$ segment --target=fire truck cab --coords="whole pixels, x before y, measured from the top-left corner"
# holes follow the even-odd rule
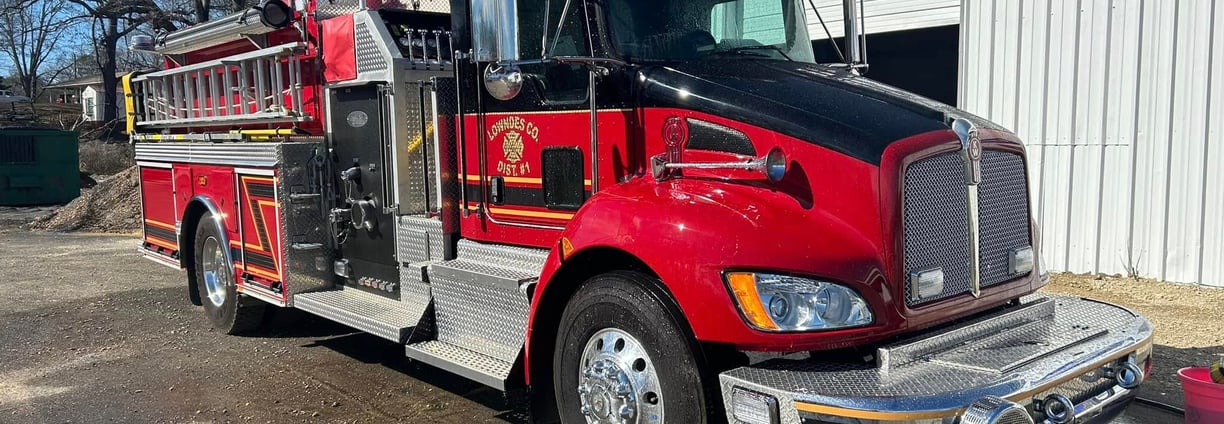
[[[165,57],[166,70],[125,76],[127,119],[140,170],[144,229],[140,250],[148,258],[186,272],[189,297],[221,332],[240,333],[255,329],[269,307],[299,309],[401,344],[407,357],[506,392],[539,422],[588,423],[863,423],[868,422],[1009,423],[1105,421],[1123,409],[1150,369],[1152,327],[1143,317],[1123,308],[1085,299],[1034,294],[1045,282],[1029,196],[1024,146],[1013,133],[981,118],[860,76],[858,35],[847,37],[847,64],[816,64],[803,0],[263,0],[258,7],[137,43]],[[847,27],[856,35],[856,2],[846,0]]]

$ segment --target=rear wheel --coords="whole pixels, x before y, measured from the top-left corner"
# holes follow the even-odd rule
[[[553,360],[555,394],[562,423],[660,423],[664,422],[705,423],[707,417],[701,374],[693,353],[693,344],[675,317],[646,286],[655,283],[646,275],[630,272],[615,272],[597,276],[586,282],[564,310]]]
[[[259,327],[263,318],[266,304],[258,300],[239,296],[234,280],[234,267],[226,246],[221,243],[224,239],[215,226],[209,224],[214,222],[210,214],[206,213],[200,220],[196,233],[195,242],[194,269],[199,295],[207,315],[213,327],[228,334],[238,334],[248,332]]]

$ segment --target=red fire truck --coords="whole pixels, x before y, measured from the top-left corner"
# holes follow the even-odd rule
[[[864,78],[856,3],[847,0],[845,63],[816,64],[803,0],[294,0],[265,0],[251,10],[138,42],[165,58],[166,70],[124,77],[129,129],[140,169],[144,228],[141,253],[186,273],[188,294],[221,332],[254,330],[269,307],[301,309],[403,345],[407,357],[506,392],[538,422],[586,423],[862,423],[867,422],[1010,423],[1106,421],[1125,407],[1150,369],[1152,328],[1146,319],[1121,307],[1085,299],[1034,294],[1048,280],[1040,265],[1023,146],[1014,134],[981,118]]]

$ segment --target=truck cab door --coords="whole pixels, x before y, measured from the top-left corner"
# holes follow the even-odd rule
[[[495,96],[483,81],[486,74],[503,71],[495,61],[477,61],[479,101],[478,113],[465,138],[479,141],[478,161],[469,157],[469,169],[478,169],[464,177],[468,211],[478,208],[489,217],[492,225],[526,225],[562,229],[601,182],[605,185],[617,181],[610,171],[598,172],[592,166],[615,153],[623,154],[631,110],[626,108],[611,83],[601,78],[586,64],[543,61],[516,65],[522,81],[517,94],[508,98]],[[519,2],[517,6],[518,30],[518,56],[524,58],[540,58],[547,47],[549,57],[591,57],[593,41],[587,23],[589,16],[582,0],[548,2]],[[548,36],[546,46],[541,45],[546,31]],[[619,142],[622,148],[612,147]]]

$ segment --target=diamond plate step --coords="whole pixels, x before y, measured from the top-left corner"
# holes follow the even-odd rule
[[[403,342],[412,329],[420,320],[424,312],[424,306],[410,304],[353,289],[348,290],[342,289],[298,294],[294,296],[294,306],[302,310],[352,327],[395,342]]]
[[[506,391],[506,384],[515,363],[505,361],[444,342],[433,340],[406,346],[406,355],[411,358],[428,364],[502,391]]]
[[[1055,300],[1048,298],[1035,298],[1017,307],[992,316],[984,317],[970,325],[956,326],[944,331],[938,331],[878,348],[877,353],[877,364],[882,368],[901,366],[914,362],[979,344],[984,340],[1014,333],[1019,329],[1036,327],[1055,316]],[[992,359],[1002,360],[1000,356]]]
[[[458,242],[458,259],[495,263],[499,266],[529,270],[533,270],[538,273],[543,266],[549,252],[547,249],[531,248],[498,244],[480,243],[465,239]]]
[[[539,269],[529,270],[518,268],[512,268],[498,265],[494,262],[483,261],[461,258],[431,265],[429,270],[431,278],[439,278],[451,281],[472,284],[491,284],[505,289],[518,290],[524,284],[538,279]]]

